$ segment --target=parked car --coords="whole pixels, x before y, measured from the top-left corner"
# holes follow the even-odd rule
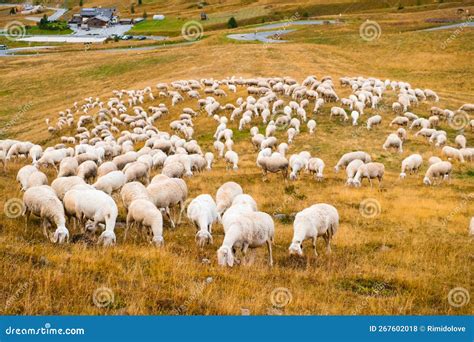
[[[123,40],[129,40],[133,38],[133,36],[128,35],[124,35],[120,38]]]
[[[8,49],[6,45],[0,44],[0,50],[7,50]]]
[[[138,40],[144,40],[148,39],[144,36],[139,36],[135,38]]]

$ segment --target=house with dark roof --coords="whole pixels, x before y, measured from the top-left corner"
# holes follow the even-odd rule
[[[116,8],[107,8],[96,7],[92,8],[82,8],[79,14],[74,14],[68,24],[71,24],[80,26],[85,29],[90,28],[101,28],[106,27],[112,24],[117,22],[116,12]]]

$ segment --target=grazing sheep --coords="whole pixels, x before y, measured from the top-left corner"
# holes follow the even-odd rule
[[[96,177],[98,168],[96,163],[95,162],[91,160],[87,160],[79,165],[77,169],[77,176],[82,178],[84,181],[88,182]]]
[[[86,185],[85,181],[80,177],[76,176],[71,176],[67,177],[59,177],[54,180],[51,184],[52,189],[53,189],[60,200],[62,201],[66,192],[72,189],[74,186],[79,185]]]
[[[293,224],[294,232],[292,242],[289,248],[289,253],[301,256],[303,255],[302,245],[305,240],[312,239],[312,243],[315,256],[318,256],[316,248],[317,237],[322,236],[326,243],[327,254],[331,252],[330,241],[337,231],[339,226],[339,215],[337,209],[331,205],[323,203],[319,204],[316,204],[297,213]]]
[[[18,171],[16,179],[20,184],[21,190],[24,191],[28,188],[28,179],[30,175],[36,172],[38,172],[38,168],[36,166],[32,165],[27,165],[25,166],[24,166]]]
[[[220,216],[231,206],[232,202],[236,196],[243,193],[242,187],[238,184],[234,182],[227,182],[220,186],[216,193],[216,197],[217,211]]]
[[[192,200],[187,209],[187,218],[194,224],[198,231],[195,238],[197,245],[202,248],[207,244],[213,244],[212,231],[212,225],[217,221],[219,216],[217,211],[217,207],[212,197],[207,194],[201,194]]]
[[[25,226],[27,227],[29,216],[33,214],[41,218],[43,223],[43,233],[45,237],[54,243],[60,243],[68,242],[69,238],[69,232],[66,226],[66,220],[63,205],[52,188],[46,185],[36,186],[26,190],[23,197],[23,201],[25,208],[23,215],[25,216]],[[56,230],[54,234],[48,233],[47,229],[49,224],[56,224]]]
[[[347,114],[343,108],[339,107],[332,107],[330,113],[330,118],[332,118],[334,116],[341,116],[345,122],[346,121],[349,119]]]
[[[410,174],[417,173],[421,166],[422,166],[423,160],[422,156],[418,154],[413,154],[403,160],[402,163],[400,177],[403,180],[406,176],[407,171]]]
[[[289,161],[284,157],[280,155],[273,155],[271,156],[259,156],[257,159],[257,164],[262,170],[263,178],[266,179],[268,172],[272,173],[276,173],[281,172],[283,177],[285,181],[288,176]]]
[[[461,148],[460,151],[465,161],[473,161],[474,159],[474,148]]]
[[[309,134],[313,134],[316,128],[317,124],[315,120],[312,119],[307,122],[307,126],[309,131]]]
[[[398,149],[398,152],[401,153],[403,152],[403,142],[399,137],[397,134],[391,133],[386,139],[383,145],[383,149],[386,150],[388,150],[388,148],[394,148]]]
[[[113,171],[117,171],[118,169],[115,163],[111,161],[109,161],[102,163],[98,168],[97,173],[97,177],[100,177],[105,175]]]
[[[428,161],[428,165],[430,166],[434,164],[442,161],[439,157],[433,156],[431,157],[430,157]]]
[[[306,167],[306,160],[304,159],[300,156],[296,154],[295,154],[291,156],[289,161],[289,165],[291,169],[290,178],[292,180],[296,180],[299,171]]]
[[[147,188],[149,194],[152,202],[158,209],[163,209],[171,224],[172,228],[175,228],[181,221],[181,217],[185,207],[185,202],[187,198],[188,192],[186,184],[182,179],[176,178],[163,178],[165,179],[156,180],[150,183]],[[172,207],[177,205],[179,206],[178,220],[175,224],[170,211]]]
[[[114,200],[105,192],[94,189],[86,189],[79,185],[66,192],[63,199],[64,206],[66,213],[69,217],[74,217],[82,223],[86,220],[91,220],[86,222],[85,227],[85,231],[95,232],[100,222],[105,225],[105,229],[100,236],[97,243],[106,246],[110,246],[116,244],[116,237],[114,232],[116,220],[118,215],[118,209]]]
[[[450,146],[444,146],[442,150],[442,155],[446,156],[448,159],[449,160],[455,159],[462,163],[464,163],[465,162],[462,154],[460,151],[460,150]]]
[[[273,267],[272,246],[274,235],[274,222],[270,215],[263,212],[242,211],[239,221],[234,221],[228,226],[224,226],[225,236],[222,245],[217,252],[218,264],[221,266],[227,266],[232,267],[234,264],[236,252],[239,248],[244,256],[249,248],[256,248],[266,244],[268,249],[269,257],[269,265]]]
[[[452,171],[452,164],[446,161],[442,161],[431,165],[426,172],[424,177],[423,182],[426,185],[434,185],[436,180],[436,179],[440,178],[443,180],[448,179]]]
[[[467,141],[465,136],[460,134],[455,137],[455,141],[456,145],[460,148],[466,148]]]
[[[207,152],[204,157],[206,161],[207,165],[206,168],[207,170],[211,170],[213,161],[214,161],[214,156],[212,152]]]
[[[227,151],[224,156],[226,163],[226,169],[232,167],[233,170],[238,170],[238,163],[239,159],[238,154],[234,151]]]
[[[361,187],[361,182],[364,178],[368,178],[371,188],[372,186],[372,179],[377,178],[379,182],[379,188],[380,186],[385,172],[385,168],[383,164],[374,162],[372,162],[365,164],[361,165],[357,171],[356,175],[354,176],[353,183],[355,187]]]
[[[373,126],[380,125],[382,121],[382,117],[379,115],[375,115],[369,118],[368,117],[367,124],[367,129],[370,130]]]
[[[405,129],[401,127],[399,128],[398,128],[396,133],[398,136],[403,142],[406,141],[407,137],[407,133]]]
[[[72,176],[76,175],[78,166],[79,166],[77,159],[74,157],[67,157],[60,161],[59,168],[58,177],[63,177]]]
[[[149,182],[149,173],[150,169],[149,165],[139,161],[138,161],[127,164],[124,168],[123,171],[125,175],[126,179],[126,182],[139,181],[143,182],[146,186]]]
[[[136,199],[131,202],[129,206],[126,221],[126,226],[124,234],[124,242],[125,242],[129,228],[134,224],[138,226],[149,227],[153,234],[153,238],[151,242],[157,247],[160,247],[164,245],[163,232],[163,219],[160,211],[153,203],[146,199]]]
[[[142,183],[138,182],[129,182],[124,185],[121,190],[120,193],[121,198],[125,209],[128,210],[128,208],[132,202],[139,199],[144,200],[152,201],[146,188]]]
[[[364,163],[362,160],[358,159],[354,159],[347,165],[346,170],[347,178],[346,185],[351,186],[353,185],[353,179],[358,170],[360,166],[364,164]]]
[[[407,117],[403,116],[398,116],[394,119],[393,119],[389,125],[390,126],[394,125],[403,126],[407,126],[409,121],[409,119]]]
[[[318,158],[310,158],[307,165],[307,170],[312,174],[314,174],[315,179],[318,181],[322,181],[324,178],[323,173],[325,165],[324,161],[322,159]]]
[[[358,111],[352,111],[351,114],[352,121],[352,125],[354,126],[358,125],[358,121],[359,117],[360,116]]]
[[[48,185],[48,180],[47,175],[40,171],[36,171],[29,175],[28,179],[27,180],[27,185],[26,189],[28,189],[32,187],[44,185]]]
[[[126,178],[125,174],[121,171],[113,171],[103,176],[98,178],[96,182],[92,185],[95,189],[100,190],[111,196],[112,192],[120,189],[126,182]]]
[[[369,154],[365,152],[361,151],[358,151],[354,152],[350,152],[343,155],[338,162],[335,167],[335,172],[337,173],[338,172],[340,168],[344,168],[352,161],[356,159],[360,159],[361,160],[365,163],[371,162],[371,158]]]

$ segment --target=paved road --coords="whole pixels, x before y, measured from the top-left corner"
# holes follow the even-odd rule
[[[338,22],[334,20],[304,20],[292,21],[290,20],[288,21],[260,26],[256,27],[254,33],[235,34],[231,34],[227,36],[228,38],[241,41],[259,41],[265,43],[283,43],[287,40],[275,39],[270,38],[273,36],[281,36],[289,33],[295,31],[294,29],[286,29],[291,26],[314,25],[335,24]],[[262,30],[268,30],[277,29],[282,28],[281,30],[265,31],[259,31]]]
[[[474,22],[470,21],[466,21],[466,22],[456,24],[446,25],[440,26],[422,30],[423,31],[433,31],[449,29],[453,28],[466,27],[474,27]]]
[[[291,30],[286,30],[264,31],[260,31],[252,33],[244,34],[231,34],[226,37],[236,40],[243,41],[259,41],[265,43],[281,43],[288,42],[285,40],[277,39],[273,39],[269,37],[276,36],[280,36],[296,31],[293,29]]]

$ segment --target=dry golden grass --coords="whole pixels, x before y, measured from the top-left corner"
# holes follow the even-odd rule
[[[450,289],[460,286],[472,291],[472,243],[467,234],[468,222],[474,207],[466,198],[474,192],[472,163],[456,164],[452,182],[433,187],[422,187],[422,174],[399,181],[400,161],[410,153],[421,152],[425,158],[441,153],[423,140],[410,136],[402,155],[382,151],[381,146],[386,135],[395,129],[387,126],[394,114],[386,112],[383,126],[369,132],[329,119],[327,105],[324,114],[317,117],[318,129],[313,137],[304,130],[288,153],[306,150],[326,161],[325,180],[319,184],[303,173],[298,181],[283,183],[280,175],[270,175],[268,183],[262,181],[247,131],[235,133],[235,148],[241,159],[238,172],[226,172],[223,161],[218,161],[213,169],[186,180],[192,197],[202,193],[214,194],[221,184],[231,180],[239,182],[247,193],[254,196],[262,212],[292,214],[314,203],[327,202],[338,208],[341,219],[340,229],[333,241],[333,254],[326,256],[320,241],[318,259],[314,258],[310,246],[305,246],[306,258],[289,257],[287,251],[292,235],[292,223],[277,220],[273,270],[267,266],[265,249],[259,249],[249,258],[252,265],[223,269],[216,265],[216,250],[223,238],[222,226],[215,229],[215,244],[199,251],[194,242],[194,229],[186,220],[174,231],[165,224],[165,247],[157,250],[148,244],[143,234],[133,231],[127,242],[122,243],[124,212],[121,208],[117,229],[118,245],[110,249],[79,243],[56,247],[44,240],[37,219],[31,222],[28,232],[24,232],[22,219],[0,218],[0,275],[0,313],[12,314],[174,314],[184,305],[183,314],[240,314],[243,307],[254,314],[472,314],[472,303],[460,308],[451,307],[446,299]],[[225,32],[218,32],[193,45],[147,51],[106,53],[93,51],[80,51],[26,58],[7,58],[0,65],[0,118],[3,135],[48,144],[57,143],[58,137],[47,134],[44,117],[55,117],[57,112],[88,96],[107,98],[113,89],[136,89],[164,81],[204,77],[289,75],[300,80],[310,74],[321,76],[365,75],[408,81],[415,87],[432,88],[442,96],[441,107],[455,108],[473,99],[472,68],[473,32],[465,30],[443,51],[439,47],[451,32],[422,33],[414,32],[400,33],[389,25],[401,20],[415,20],[413,13],[379,20],[384,32],[379,40],[367,44],[358,38],[358,28],[362,19],[354,15],[346,25],[335,28],[305,28],[293,34],[294,43],[267,46],[249,43],[234,43],[225,39]],[[363,148],[385,164],[387,171],[382,188],[349,189],[344,186],[344,172],[335,175],[333,167],[342,153]],[[211,150],[215,121],[201,115],[195,122],[195,137],[205,150]],[[4,200],[21,195],[13,179],[23,163],[11,164],[0,179],[0,190]],[[92,301],[94,290],[104,286],[110,288],[115,296],[114,303],[105,308],[97,308]],[[272,290],[279,287],[288,288],[294,300],[284,308],[276,310],[270,299]],[[359,203],[368,197],[380,203],[381,213],[373,218],[364,218],[359,211]],[[196,106],[192,101],[171,109],[171,114],[156,124],[159,129],[168,131],[168,124],[184,106]],[[427,117],[428,103],[412,110]],[[451,141],[457,133],[443,123]],[[348,91],[337,86],[338,94],[344,96]],[[472,146],[473,132],[465,132]],[[209,258],[211,265],[201,264],[202,258]],[[211,284],[203,285],[207,277],[213,277]],[[389,103],[394,99],[394,93],[384,99]],[[284,140],[284,132],[278,132],[279,139]],[[55,175],[48,171],[50,181]],[[235,100],[235,95],[223,101]]]

